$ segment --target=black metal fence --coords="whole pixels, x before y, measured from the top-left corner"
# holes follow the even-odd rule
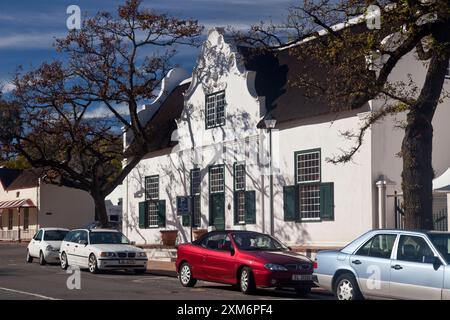
[[[433,229],[437,231],[448,231],[448,210],[446,200],[446,196],[445,198],[439,197],[433,197]],[[396,194],[394,198],[395,214],[395,229],[404,229],[405,223],[405,216],[403,206],[403,202],[401,201],[401,197]]]

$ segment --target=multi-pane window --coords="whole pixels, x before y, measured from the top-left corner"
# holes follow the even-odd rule
[[[148,204],[148,227],[158,227],[158,201],[149,201]]]
[[[201,202],[200,198],[201,190],[201,174],[200,169],[192,169],[191,172],[190,181],[191,179],[191,188],[192,204],[193,216],[194,220],[193,222],[193,226],[198,227],[201,225]]]
[[[225,91],[220,92],[216,93],[206,96],[206,128],[210,128],[223,125],[225,124]]]
[[[320,218],[320,185],[316,184],[317,185],[309,185],[299,186],[300,207],[301,219],[316,219]]]
[[[235,200],[236,219],[238,224],[245,223],[245,174],[246,176],[245,169],[245,164],[239,163],[240,164],[235,164],[234,169],[234,181],[235,195],[234,202]]]
[[[200,194],[201,190],[201,173],[199,168],[191,170],[191,195],[193,195]]]
[[[316,151],[310,151],[296,154],[297,170],[297,183],[320,182],[320,151],[318,150]]]
[[[148,220],[148,227],[158,227],[158,209],[159,189],[159,175],[152,175],[154,176],[149,176],[145,178],[145,192],[146,200],[148,200],[147,210]]]
[[[299,186],[298,190],[300,218],[302,219],[309,220],[320,219],[320,192],[321,170],[320,164],[321,158],[320,150],[313,150],[296,153],[295,160],[296,158],[296,180]]]
[[[159,178],[158,174],[153,176],[149,176],[145,178],[145,194],[146,200],[150,200],[159,199]]]
[[[236,164],[235,167],[235,189],[236,191],[241,190],[245,190],[245,164]]]
[[[224,192],[224,167],[222,166],[215,166],[210,168],[210,193],[220,193]]]
[[[235,197],[237,214],[237,223],[242,224],[240,223],[245,223],[245,193],[244,191],[240,191],[235,193]]]

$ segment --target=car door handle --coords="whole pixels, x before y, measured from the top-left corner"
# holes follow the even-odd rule
[[[70,246],[70,244],[66,244],[66,246]]]
[[[358,265],[362,264],[363,263],[359,260],[353,260],[352,263]]]
[[[78,248],[78,245],[75,245],[75,248]]]
[[[396,264],[397,265],[392,265],[391,268],[396,270],[400,270],[404,268],[400,265]]]

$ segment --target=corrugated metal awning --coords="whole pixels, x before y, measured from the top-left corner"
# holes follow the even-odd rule
[[[0,210],[3,209],[7,209],[23,207],[35,207],[31,199],[16,199],[18,200],[2,201],[0,203]]]

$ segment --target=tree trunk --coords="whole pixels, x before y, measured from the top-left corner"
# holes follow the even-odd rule
[[[423,86],[416,104],[412,106],[407,116],[407,125],[405,129],[405,134],[402,145],[402,155],[403,161],[402,184],[405,214],[405,227],[409,229],[433,229],[432,205],[433,199],[432,181],[434,177],[434,173],[432,165],[433,131],[432,121],[442,90],[448,65],[449,53],[435,52],[431,59]]]
[[[408,229],[433,229],[432,210],[432,182],[433,178],[432,157],[432,151],[433,129],[431,123],[427,117],[419,112],[415,111],[411,111],[407,117],[407,125],[405,131],[405,135],[402,146],[403,167],[402,178],[402,184],[405,214],[405,227]]]
[[[100,195],[90,195],[93,197],[95,205],[95,219],[99,221],[100,225],[100,227],[102,227],[106,228],[108,225],[108,217],[105,202],[105,197],[104,197]]]

